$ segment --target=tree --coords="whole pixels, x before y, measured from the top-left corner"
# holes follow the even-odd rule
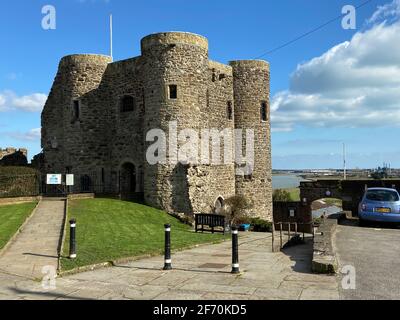
[[[225,204],[227,208],[224,211],[230,225],[237,223],[237,221],[241,218],[246,215],[246,211],[252,208],[253,206],[250,201],[247,200],[247,198],[241,195],[237,195],[229,198],[225,200]]]
[[[278,189],[273,192],[273,201],[289,202],[291,201],[291,197],[290,192],[286,191],[288,190],[280,189]]]

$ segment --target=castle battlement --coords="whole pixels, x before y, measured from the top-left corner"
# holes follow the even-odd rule
[[[270,80],[269,63],[259,60],[240,60],[224,64],[210,60],[208,55],[209,43],[205,37],[187,32],[163,32],[144,37],[141,42],[141,55],[125,60],[112,62],[110,56],[79,54],[62,58],[50,93],[42,114],[42,146],[44,154],[44,170],[48,173],[72,173],[76,175],[77,188],[92,188],[94,192],[121,194],[142,194],[147,204],[171,212],[191,214],[198,212],[212,212],[224,198],[237,194],[246,195],[254,204],[253,215],[270,219],[272,216],[272,181],[269,102]],[[147,133],[153,129],[161,129],[168,134],[171,122],[176,123],[178,132],[184,129],[200,130],[205,129],[253,129],[255,134],[254,152],[256,161],[251,176],[236,176],[235,165],[230,164],[212,165],[171,165],[171,152],[167,156],[167,164],[150,165],[146,159],[146,153],[151,143],[145,140]]]

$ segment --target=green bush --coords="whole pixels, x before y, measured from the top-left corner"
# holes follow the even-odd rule
[[[288,202],[292,201],[290,192],[286,191],[288,190],[280,189],[276,189],[273,193],[273,201],[277,201]]]
[[[0,198],[16,197],[29,196],[35,196],[39,194],[39,180],[38,171],[34,169],[27,167],[0,167]]]
[[[38,174],[39,172],[35,169],[30,167],[24,166],[0,166],[0,176],[14,176],[25,175]]]
[[[227,222],[231,225],[244,223],[240,221],[242,221],[246,219],[246,211],[252,208],[252,203],[245,197],[241,195],[237,195],[229,198],[225,200],[226,210],[224,210],[224,214],[227,220]]]
[[[250,220],[250,224],[252,225],[252,231],[257,232],[272,232],[272,223],[268,221],[264,220],[260,218],[254,218]]]

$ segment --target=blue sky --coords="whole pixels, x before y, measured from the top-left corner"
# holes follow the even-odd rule
[[[30,157],[40,151],[40,112],[53,80],[61,57],[73,53],[108,53],[108,14],[114,15],[114,58],[118,60],[140,55],[140,39],[147,34],[163,31],[187,31],[202,34],[210,40],[210,58],[222,62],[238,59],[252,59],[310,30],[339,15],[344,5],[358,5],[364,1],[336,0],[224,1],[151,0],[143,1],[119,0],[50,0],[44,1],[4,0],[0,12],[0,37],[3,43],[0,57],[0,146],[28,147]],[[303,168],[340,168],[342,164],[341,154],[343,141],[347,144],[349,168],[371,168],[388,161],[394,167],[400,167],[400,147],[395,138],[400,135],[400,36],[399,30],[400,0],[374,0],[357,11],[357,30],[344,30],[339,20],[283,49],[264,57],[271,65],[271,91],[273,130],[272,138],[273,165],[274,169]],[[42,30],[42,7],[48,4],[55,6],[57,13],[57,30]]]

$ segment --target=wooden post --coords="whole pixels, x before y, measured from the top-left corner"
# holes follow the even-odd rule
[[[282,226],[282,222],[279,223],[280,227],[280,249],[282,249],[283,245],[283,241]]]

